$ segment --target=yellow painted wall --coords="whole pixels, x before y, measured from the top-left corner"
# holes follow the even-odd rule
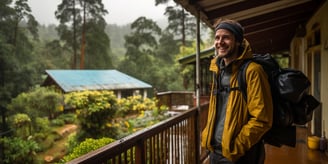
[[[326,1],[321,7],[312,17],[309,21],[306,26],[307,34],[307,36],[313,32],[313,26],[315,26],[315,24],[318,24],[320,29],[320,46],[315,47],[313,51],[310,50],[306,48],[305,51],[305,57],[314,51],[320,51],[321,57],[321,65],[320,70],[321,68],[320,79],[320,96],[322,104],[322,119],[325,120],[325,125],[323,125],[325,132],[328,133],[328,2]],[[308,72],[309,68],[304,72],[307,72],[307,74],[311,75],[311,81],[313,81],[313,71],[312,73]],[[305,39],[306,44],[308,44],[306,38]],[[306,63],[307,61],[305,58],[304,62]],[[312,56],[312,63],[314,60]],[[312,65],[312,71],[313,69],[313,65]],[[313,87],[312,89],[312,94],[313,92]]]

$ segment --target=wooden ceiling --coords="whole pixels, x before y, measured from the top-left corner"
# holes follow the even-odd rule
[[[245,37],[251,44],[254,53],[277,53],[289,50],[291,40],[295,35],[300,36],[305,36],[305,25],[308,21],[323,3],[326,0],[279,0],[281,1],[273,0],[173,0],[188,11],[195,16],[199,13],[201,21],[205,23],[212,28],[216,20],[220,18],[227,18],[236,20],[245,28]]]

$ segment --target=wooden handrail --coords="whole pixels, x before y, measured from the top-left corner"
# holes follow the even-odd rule
[[[69,162],[69,164],[83,163],[87,164],[102,163],[135,163],[139,164],[148,163],[200,163],[195,160],[200,159],[200,155],[205,153],[194,154],[199,151],[199,145],[196,145],[196,140],[200,134],[196,134],[195,125],[196,117],[201,117],[200,125],[202,130],[204,120],[206,117],[208,104],[206,104],[201,106],[200,114],[198,114],[197,108],[192,108],[180,114],[130,135],[84,155]]]

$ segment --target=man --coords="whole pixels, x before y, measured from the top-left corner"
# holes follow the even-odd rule
[[[217,56],[211,61],[210,70],[214,72],[207,124],[202,133],[202,146],[211,151],[210,156],[210,163],[214,164],[219,163],[226,163],[233,164],[235,163],[250,164],[264,163],[264,154],[265,156],[264,144],[261,137],[271,128],[273,116],[273,107],[270,88],[267,78],[267,76],[262,67],[254,62],[250,63],[246,70],[247,100],[245,100],[241,92],[238,88],[238,84],[237,75],[240,67],[245,59],[252,58],[253,55],[248,41],[243,37],[244,31],[242,27],[238,22],[231,20],[219,20],[215,29],[215,37],[214,44]]]

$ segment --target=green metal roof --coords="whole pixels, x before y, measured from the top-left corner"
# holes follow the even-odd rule
[[[151,88],[152,86],[144,82],[116,70],[45,70],[48,76],[43,85],[54,83],[58,85],[64,92],[68,92],[86,90],[114,90],[137,89],[142,89]]]
[[[196,60],[196,54],[193,54],[186,56],[179,59],[178,58],[179,63],[184,64],[190,64],[195,62]],[[200,59],[207,58],[211,56],[214,56],[214,47],[210,47],[212,48],[209,48],[200,52]]]

